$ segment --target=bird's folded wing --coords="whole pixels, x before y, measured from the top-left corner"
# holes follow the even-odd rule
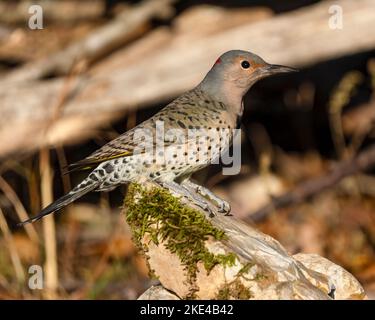
[[[155,119],[151,118],[134,128],[124,133],[115,139],[109,142],[84,159],[69,165],[64,173],[68,173],[76,171],[92,169],[101,163],[112,159],[131,156],[135,154],[140,154],[145,153],[155,148],[156,140],[158,136],[156,132],[157,131],[155,123]],[[159,135],[163,140],[161,142],[164,147],[166,147],[174,143],[179,143],[169,139],[163,135]],[[179,128],[178,125],[174,126],[170,122],[166,122],[165,127],[167,130],[173,127]]]
[[[202,93],[198,94],[196,90],[192,90],[179,97],[173,101],[151,118],[142,123],[111,141],[96,151],[86,158],[68,166],[68,171],[64,173],[80,170],[92,169],[101,163],[115,158],[132,156],[135,153],[140,154],[155,147],[156,142],[160,136],[164,147],[174,144],[185,144],[189,141],[180,142],[171,140],[164,133],[171,129],[185,130],[199,127],[198,124],[208,127],[215,127],[219,115],[219,111],[215,110],[216,117],[209,117],[209,114],[204,112],[204,117],[199,118],[196,114],[197,107],[201,110],[208,106],[215,109],[220,109],[220,105],[212,101],[207,101],[208,98],[202,95]],[[158,122],[162,122],[162,129],[160,129]],[[159,129],[163,131],[159,134]]]
[[[134,135],[134,129],[124,133],[115,139],[109,142],[93,153],[87,157],[75,163],[69,165],[65,173],[74,172],[74,171],[91,169],[95,167],[101,163],[109,160],[121,157],[125,157],[130,156],[134,154],[134,150],[140,141],[136,141],[136,137]]]

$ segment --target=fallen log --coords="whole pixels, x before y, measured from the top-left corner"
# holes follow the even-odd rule
[[[329,14],[328,9],[336,1],[326,1],[262,21],[243,25],[215,34],[196,39],[195,44],[170,41],[170,45],[154,50],[147,50],[136,60],[115,70],[100,68],[88,75],[77,75],[76,84],[72,86],[58,119],[51,125],[49,121],[59,100],[60,92],[64,86],[64,79],[59,78],[46,81],[21,81],[15,85],[10,81],[2,81],[0,89],[0,157],[59,143],[71,143],[88,136],[99,126],[118,116],[118,112],[146,106],[167,100],[196,85],[211,66],[214,59],[224,51],[235,48],[248,49],[260,55],[270,62],[301,67],[332,58],[375,48],[375,33],[372,32],[375,19],[375,2],[371,0],[344,0],[339,3],[343,7],[344,29],[333,30],[328,27]],[[145,45],[145,39],[141,39],[141,45]],[[86,120],[90,115],[90,123]]]

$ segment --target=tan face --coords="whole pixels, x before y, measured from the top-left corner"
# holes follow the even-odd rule
[[[238,103],[254,83],[263,78],[275,74],[295,71],[295,69],[279,65],[275,65],[269,64],[257,55],[247,51],[239,50],[231,50],[221,55],[199,86],[205,91],[215,96],[223,96],[224,98],[232,103]]]
[[[233,82],[239,87],[243,88],[247,88],[253,84],[257,80],[258,80],[262,72],[261,71],[269,65],[260,59],[255,60],[248,56],[241,55],[233,58],[228,65],[227,63],[226,71],[224,75],[224,79],[228,81]],[[220,63],[218,59],[217,63]]]

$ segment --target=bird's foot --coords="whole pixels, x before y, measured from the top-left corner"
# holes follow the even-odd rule
[[[205,211],[208,212],[210,218],[214,217],[215,215],[214,211],[211,208],[209,204],[205,198],[194,192],[193,192],[188,188],[175,182],[167,181],[169,182],[163,182],[161,183],[162,187],[163,187],[182,196],[183,196],[191,201]]]
[[[198,206],[199,206],[204,210],[207,212],[208,212],[210,218],[211,218],[215,217],[215,213],[214,212],[211,208],[209,204],[202,202],[201,201],[202,206],[198,204]]]
[[[188,179],[182,182],[182,184],[184,187],[199,194],[203,197],[207,197],[210,200],[216,204],[219,213],[223,213],[225,215],[230,215],[231,208],[230,204],[226,201],[220,198],[208,189],[202,186],[198,185],[191,181],[191,180]]]
[[[231,208],[230,204],[226,201],[221,199],[218,199],[217,203],[218,207],[218,212],[223,213],[225,215],[230,215]]]

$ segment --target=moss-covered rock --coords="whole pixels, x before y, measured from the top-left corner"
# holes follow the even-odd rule
[[[129,188],[127,196],[125,200],[126,214],[126,219],[131,228],[134,241],[147,257],[147,249],[148,244],[143,241],[149,238],[154,244],[158,245],[162,243],[170,252],[178,256],[187,273],[189,281],[193,288],[198,268],[198,263],[202,262],[208,274],[215,265],[219,264],[231,266],[235,263],[236,257],[234,253],[222,254],[214,254],[207,249],[205,243],[208,239],[221,240],[227,239],[224,231],[215,228],[207,219],[201,211],[196,210],[181,203],[181,200],[170,194],[167,190],[157,187],[145,188],[137,184],[131,184]],[[194,290],[192,288],[190,298],[194,296]]]

